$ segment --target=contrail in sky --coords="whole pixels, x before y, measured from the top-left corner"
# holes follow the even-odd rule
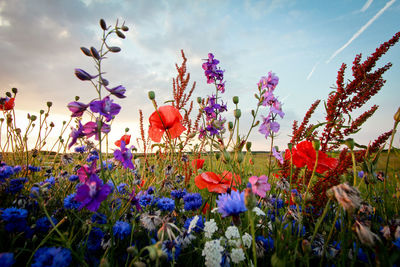
[[[349,45],[362,33],[378,18],[383,14],[385,10],[389,8],[396,0],[392,0],[388,2],[387,2],[385,6],[373,17],[364,25],[351,37],[349,41],[336,51],[332,54],[332,56],[325,62],[328,63],[342,51]]]
[[[312,75],[316,68],[316,67],[319,63],[318,61],[313,67],[310,73],[308,74],[307,79],[308,81],[310,79]]]
[[[372,4],[373,0],[367,0],[367,1],[364,5],[360,11],[363,12],[364,12],[368,9],[371,4]]]

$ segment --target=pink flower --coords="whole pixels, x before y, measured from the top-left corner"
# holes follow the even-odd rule
[[[271,189],[271,185],[268,182],[268,177],[265,175],[263,175],[259,177],[255,176],[253,176],[249,178],[249,182],[250,182],[252,186],[252,190],[254,194],[256,194],[262,198],[263,198],[266,196],[266,192],[270,190]]]

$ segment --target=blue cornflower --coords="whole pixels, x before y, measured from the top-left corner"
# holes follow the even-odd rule
[[[14,173],[15,174],[19,173],[22,169],[23,168],[19,165],[16,165],[16,167],[15,165],[13,169]]]
[[[37,172],[41,170],[41,167],[40,166],[36,166],[30,165],[29,164],[28,169],[33,172]]]
[[[10,167],[12,166],[5,165],[0,167],[0,179],[3,179],[8,178],[12,175],[14,174],[14,168]]]
[[[48,219],[47,217],[42,217],[36,221],[36,225],[35,230],[38,232],[44,233],[48,232],[48,230],[52,227],[53,227],[51,223]],[[57,218],[56,220],[53,216],[51,219],[55,225],[58,223]]]
[[[196,223],[196,225],[192,230],[196,232],[197,233],[201,232],[204,228],[204,226],[205,218],[204,218],[200,215],[197,216],[199,217]],[[184,228],[188,230],[189,230],[190,223],[191,223],[194,218],[195,217],[187,218],[184,224]]]
[[[181,247],[174,241],[166,240],[168,241],[164,241],[162,245],[162,250],[166,255],[167,253],[167,261],[169,262],[177,259],[180,253],[181,249]]]
[[[25,209],[20,209],[13,207],[3,210],[1,217],[7,224],[5,226],[5,230],[11,232],[20,232],[24,231],[27,227],[26,219],[28,214],[27,210]]]
[[[12,253],[3,252],[5,253],[0,253],[0,266],[5,267],[10,267],[15,263],[14,254]]]
[[[126,194],[127,192],[127,190],[126,190],[128,186],[126,183],[120,183],[117,187],[117,191],[121,194]]]
[[[186,211],[190,210],[194,211],[201,207],[202,203],[202,198],[200,194],[198,193],[188,193],[183,197],[184,203],[184,208]]]
[[[219,195],[219,196],[216,202],[217,202],[218,208],[218,212],[222,214],[222,217],[232,216],[236,216],[243,212],[247,211],[244,200],[244,190],[241,194],[237,191],[231,191],[231,194],[226,193],[224,194]]]
[[[399,238],[397,238],[395,242],[392,243],[398,248],[396,249],[399,249],[400,251],[400,236]]]
[[[121,240],[130,235],[131,231],[131,226],[129,223],[122,221],[118,221],[114,224],[113,229],[113,233],[115,237]]]
[[[92,162],[99,159],[99,155],[97,151],[96,150],[92,150],[90,153],[90,154],[87,159],[87,162]]]
[[[140,196],[139,200],[139,204],[143,207],[145,207],[150,204],[152,203],[153,199],[153,195],[150,195],[146,194],[141,196]]]
[[[20,192],[23,187],[24,187],[24,183],[25,183],[29,180],[26,178],[17,178],[10,180],[9,188],[8,186],[7,191],[7,192],[13,194]]]
[[[256,242],[260,242],[262,245],[265,251],[273,250],[274,248],[274,240],[269,236],[266,238],[265,238],[262,236],[257,236],[256,238]]]
[[[151,186],[147,189],[146,193],[151,195],[152,194],[156,193],[155,192],[155,188],[152,186]]]
[[[79,147],[75,147],[75,152],[80,153],[84,153],[86,151],[86,147],[85,146],[81,146]]]
[[[102,224],[106,224],[107,222],[107,216],[104,214],[100,213],[96,213],[92,215],[91,220],[93,223]]]
[[[184,190],[172,190],[171,193],[171,197],[174,199],[180,199],[184,197],[187,193],[186,189],[182,189]]]
[[[104,235],[103,231],[99,228],[97,227],[93,227],[89,235],[87,243],[87,249],[91,252],[93,252],[99,250],[101,247],[101,242],[104,236]]]
[[[71,182],[75,182],[75,181],[79,180],[79,176],[77,175],[71,175],[69,178],[69,179]]]
[[[73,193],[64,198],[64,208],[67,209],[71,210],[74,209],[78,209],[81,204],[81,203],[75,200],[76,193]]]
[[[159,199],[157,203],[159,209],[161,209],[163,211],[168,211],[172,212],[175,208],[175,201],[170,198],[164,197],[160,199]]]
[[[70,265],[72,259],[70,250],[65,248],[59,247],[43,247],[38,249],[34,255],[34,259],[32,265],[30,266],[35,267],[43,267],[47,266],[58,267],[66,267]]]
[[[40,195],[40,188],[37,186],[32,186],[31,190],[30,191],[30,197],[35,198]]]
[[[44,184],[48,183],[48,186],[46,187],[50,188],[55,184],[56,180],[56,178],[52,176],[50,177],[45,180],[41,182],[40,181],[40,185],[44,185]]]

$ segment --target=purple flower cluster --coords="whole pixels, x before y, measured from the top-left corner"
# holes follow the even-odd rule
[[[262,116],[262,122],[258,131],[265,136],[267,139],[271,134],[279,132],[280,127],[279,123],[275,121],[278,114],[282,118],[284,117],[284,113],[282,110],[282,105],[274,95],[273,93],[280,79],[273,73],[269,72],[267,77],[262,77],[258,84],[258,88],[261,93],[262,91],[262,105],[268,107],[269,107],[269,111],[266,117]]]
[[[227,111],[227,106],[223,102],[220,104],[217,103],[217,99],[216,95],[212,95],[212,96],[208,98],[207,105],[207,106],[203,108],[203,111],[206,116],[206,126],[200,128],[200,136],[198,137],[202,138],[208,134],[210,136],[219,135],[223,134],[225,130],[224,126],[225,120],[226,122],[225,118],[222,118],[221,113],[225,111]]]
[[[114,157],[116,160],[121,162],[122,166],[126,169],[128,168],[134,170],[135,168],[134,164],[133,166],[132,157],[133,157],[132,152],[133,146],[132,146],[128,149],[126,146],[125,142],[123,140],[121,141],[120,150],[118,149],[114,151]]]
[[[89,210],[94,212],[97,211],[102,201],[105,200],[111,191],[111,187],[107,184],[103,184],[103,183],[96,174],[92,174],[89,179],[86,180],[85,183],[79,186],[76,193],[75,200],[81,203],[79,209],[85,207]]]
[[[208,54],[208,59],[202,64],[202,68],[204,69],[208,84],[213,83],[215,84],[218,90],[222,93],[224,93],[225,89],[225,83],[223,80],[224,76],[223,78],[224,71],[219,68],[217,68],[218,63],[219,65],[219,60],[215,59],[214,60],[214,55],[211,53]]]

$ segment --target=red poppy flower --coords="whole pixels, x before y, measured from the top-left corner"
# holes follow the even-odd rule
[[[204,164],[205,160],[206,159],[194,159],[192,162],[193,169],[194,167],[196,170],[197,172],[197,170],[202,168]]]
[[[233,175],[231,172],[225,171],[221,174],[223,175],[218,175],[212,172],[204,172],[199,175],[195,178],[195,183],[198,188],[201,189],[207,188],[209,192],[224,193],[226,193],[228,188],[232,185],[235,186],[239,184],[241,184],[241,180],[240,176],[235,174],[233,180]],[[231,188],[235,190],[237,189],[233,188]]]
[[[123,135],[119,141],[118,139],[115,143],[116,146],[120,147],[121,145],[121,141],[124,141],[126,146],[127,145],[130,143],[131,135]]]
[[[181,122],[183,118],[179,112],[179,110],[172,106],[168,105],[166,106],[162,106],[150,116],[149,120],[150,124],[149,131],[149,137],[155,142],[160,142],[163,135],[166,130],[168,130],[171,139],[179,137],[183,131],[187,130],[186,129]]]
[[[316,152],[310,141],[303,141],[298,143],[296,147],[292,148],[293,155],[292,157],[293,163],[295,166],[300,168],[306,166],[309,170],[313,170],[315,164],[316,156]],[[318,162],[316,170],[317,173],[323,173],[328,170],[331,170],[336,167],[337,163],[337,159],[328,157],[325,152],[319,151],[318,154]],[[285,155],[285,159],[290,161],[291,154],[289,149],[287,149]]]
[[[2,110],[6,111],[11,110],[13,109],[15,105],[14,100],[15,102],[15,98],[2,98],[0,102],[0,110]]]

